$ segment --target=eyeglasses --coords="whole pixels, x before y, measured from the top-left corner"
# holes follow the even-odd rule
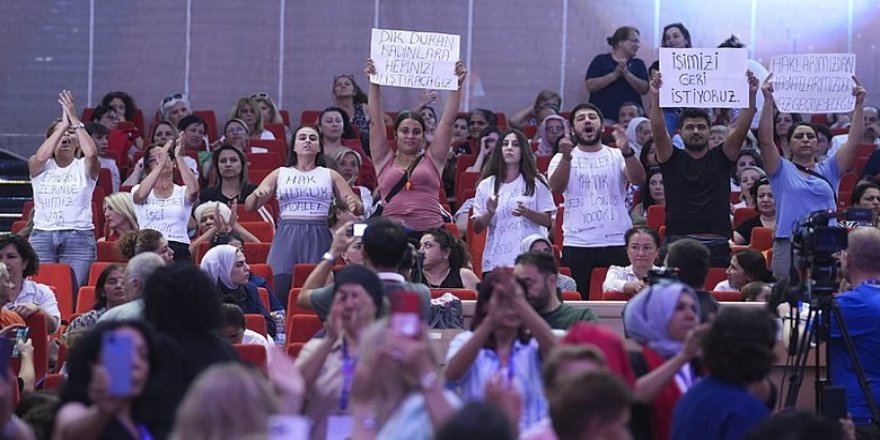
[[[184,94],[177,93],[176,94],[168,96],[165,97],[162,102],[163,105],[174,100],[181,100],[184,98]]]

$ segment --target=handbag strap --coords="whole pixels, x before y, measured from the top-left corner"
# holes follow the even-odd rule
[[[424,153],[418,155],[416,159],[409,165],[400,179],[392,188],[388,194],[384,199],[385,203],[389,203],[391,199],[399,193],[407,183],[409,183],[412,172],[419,163],[424,155]]]
[[[826,177],[811,169],[805,167],[799,164],[792,162],[793,165],[799,170],[810,175],[818,178],[824,181],[831,187],[832,193],[834,196],[835,207],[838,205],[837,192],[832,184]]]

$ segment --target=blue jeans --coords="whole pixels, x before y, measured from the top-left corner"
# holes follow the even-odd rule
[[[36,253],[41,263],[65,263],[71,266],[75,274],[77,283],[74,287],[74,292],[78,291],[79,286],[87,285],[90,266],[96,259],[96,241],[93,231],[73,230],[45,231],[34,229],[29,237],[29,241]]]

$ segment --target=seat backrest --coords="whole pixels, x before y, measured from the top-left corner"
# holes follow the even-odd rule
[[[665,205],[652,205],[648,207],[646,222],[648,227],[659,231],[661,226],[665,226],[666,216],[665,209]]]
[[[245,314],[246,328],[255,332],[259,333],[264,336],[268,335],[265,317],[259,314]]]
[[[80,314],[88,312],[94,306],[96,299],[96,286],[81,286],[79,290],[76,301],[75,313]]]
[[[266,369],[268,365],[268,360],[265,346],[256,344],[233,344],[233,347],[238,355],[240,360],[263,369]]]
[[[752,248],[763,252],[773,248],[773,237],[774,233],[771,229],[763,227],[756,227],[752,229],[749,245]]]
[[[727,279],[726,268],[710,267],[706,278],[705,287],[706,290],[713,289],[719,283]]]
[[[244,253],[246,260],[249,265],[258,264],[265,264],[267,261],[268,255],[271,248],[271,243],[257,242],[244,243]]]
[[[720,302],[742,302],[743,300],[741,292],[737,291],[712,291],[711,294],[713,298]]]
[[[287,315],[294,315],[301,314],[318,316],[314,310],[305,308],[298,305],[297,301],[302,288],[291,288],[289,292],[287,308]]]
[[[319,318],[315,315],[308,315],[299,314],[295,315],[288,315],[286,329],[287,341],[294,342],[300,342],[305,343],[315,335],[319,331],[323,329],[323,325]]]
[[[271,310],[269,298],[269,294],[267,289],[262,287],[258,287],[257,290],[258,290],[258,294],[266,310]]]
[[[97,281],[103,271],[109,266],[117,263],[101,261],[97,261],[92,263],[90,267],[88,283],[86,284],[89,286],[96,286]]]
[[[302,287],[308,277],[318,264],[306,263],[301,263],[294,266],[293,281],[292,287]]]
[[[562,295],[563,301],[578,301],[582,300],[580,293],[576,291],[562,291]]]
[[[263,263],[251,264],[249,263],[250,268],[252,273],[265,279],[266,279],[268,284],[270,288],[274,289],[273,273],[271,267],[267,264]]]
[[[261,242],[271,243],[274,236],[274,229],[270,223],[263,221],[252,221],[248,222],[239,222],[239,225],[256,236]]]
[[[74,295],[75,276],[70,266],[64,263],[40,263],[38,274],[31,277],[33,281],[54,287],[54,291],[59,302],[66,299],[72,308]]]
[[[96,262],[117,262],[124,263],[129,260],[117,250],[117,241],[100,241],[96,243],[97,245],[97,255]]]
[[[606,277],[608,267],[597,267],[592,270],[591,274],[589,290],[589,300],[601,300],[603,291],[602,286]]]

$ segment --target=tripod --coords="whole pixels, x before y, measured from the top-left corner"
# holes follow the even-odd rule
[[[788,376],[789,385],[784,404],[784,408],[795,408],[806,365],[811,344],[817,346],[822,339],[830,341],[831,318],[834,318],[846,352],[852,364],[859,386],[872,415],[872,423],[880,425],[880,413],[859,360],[856,354],[854,345],[846,326],[836,300],[831,294],[831,289],[815,289],[823,291],[811,299],[806,321],[807,327],[799,342],[797,336],[798,320],[793,321],[793,330],[791,342],[795,344],[794,352],[796,357]],[[831,348],[826,346],[825,377],[820,377],[820,354],[818,349],[815,350],[815,371],[816,409],[819,414],[825,415],[846,416],[845,400],[834,402],[834,406],[843,405],[842,409],[826,407],[827,397],[833,391],[831,377]]]

